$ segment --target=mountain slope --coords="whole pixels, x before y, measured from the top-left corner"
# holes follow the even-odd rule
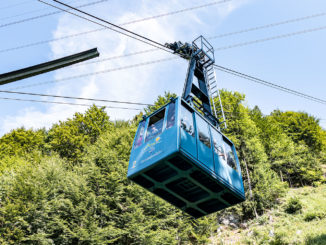
[[[306,187],[294,189],[290,189],[286,197],[282,199],[277,207],[265,214],[247,224],[242,224],[242,228],[233,229],[229,226],[219,226],[219,235],[211,239],[212,244],[318,244],[322,245],[326,244],[326,185],[322,185],[318,187]]]

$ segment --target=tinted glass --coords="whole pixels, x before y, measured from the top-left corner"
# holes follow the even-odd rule
[[[182,129],[188,133],[189,135],[194,136],[194,129],[193,116],[192,112],[191,112],[185,108],[186,107],[181,106],[181,118],[180,120],[181,124],[180,124]]]
[[[163,128],[163,124],[165,112],[165,109],[164,109],[151,116],[151,117],[149,121],[146,137],[146,142],[153,138],[161,133],[162,133]]]
[[[136,148],[142,144],[143,143],[145,127],[145,121],[142,121],[139,126],[139,131],[138,129],[137,135],[135,141],[135,148]]]
[[[174,126],[175,124],[175,104],[174,102],[170,104],[168,109],[167,124],[166,128],[168,129],[169,128]]]
[[[210,148],[211,146],[209,130],[207,122],[202,119],[201,117],[197,117],[197,126],[198,130],[199,140],[208,147]]]
[[[227,164],[234,169],[237,170],[237,167],[235,157],[231,144],[226,141],[225,142],[225,148],[227,160]]]
[[[218,156],[220,159],[221,160],[225,161],[226,160],[224,144],[223,139],[221,134],[216,131],[216,130],[211,128],[212,135],[213,139],[214,151]]]

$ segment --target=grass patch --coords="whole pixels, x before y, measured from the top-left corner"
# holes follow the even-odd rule
[[[307,187],[295,189],[290,189],[286,197],[282,199],[282,204],[278,207],[272,210],[258,218],[248,222],[248,229],[237,229],[225,228],[219,236],[220,241],[224,242],[216,244],[230,244],[227,238],[232,233],[238,233],[238,241],[231,244],[272,244],[276,245],[287,244],[318,244],[326,245],[326,185],[324,184],[317,187]]]

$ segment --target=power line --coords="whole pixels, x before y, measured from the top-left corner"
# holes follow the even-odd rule
[[[150,45],[163,50],[170,53],[163,44],[157,42],[153,40],[138,34],[116,25],[110,22],[85,12],[74,7],[68,5],[59,1],[55,0],[54,1],[72,9],[86,15],[110,25],[116,28],[118,28],[135,36],[130,36],[130,35],[109,27],[97,22],[76,14],[47,3],[40,0],[38,0],[44,3],[81,18],[105,27],[114,31]],[[317,98],[306,94],[277,85],[248,75],[247,74],[241,73],[225,67],[215,65],[216,68],[225,72],[259,83],[273,88],[305,98],[319,103],[326,104],[326,101]],[[290,35],[296,35],[304,32],[300,32],[292,33],[291,34],[283,35],[276,37],[279,38],[286,37]],[[89,76],[90,74],[85,74],[71,77],[64,80],[78,78],[85,75]],[[318,28],[310,29],[309,31],[313,31],[318,30],[325,29],[326,27],[320,27]],[[103,71],[92,73],[92,75],[101,73],[109,71],[107,70]],[[307,30],[303,33],[309,32]],[[269,39],[263,39],[266,40],[271,40]]]
[[[265,25],[249,28],[232,32],[222,34],[210,37],[207,39],[215,39],[239,34],[252,31],[269,28],[274,27],[280,25],[302,21],[313,18],[320,17],[326,15],[326,13],[318,13],[312,15],[301,17],[280,22],[273,23]],[[10,48],[0,50],[0,53],[17,50],[21,49],[40,45],[59,41],[70,38],[72,38],[89,34],[96,32],[102,31],[108,28],[101,28],[83,32],[79,32],[74,34],[68,35],[53,39],[45,40],[40,41],[26,44]],[[120,24],[118,24],[122,26],[136,23],[149,20],[167,16],[176,14],[196,9],[203,8],[214,4],[223,3],[225,2],[217,1],[203,5],[201,5],[170,12],[165,13],[152,16]],[[256,40],[251,42],[257,42]]]
[[[69,7],[74,10],[89,16],[93,18],[101,21],[114,27],[123,30],[121,31],[118,30],[95,21],[82,16],[77,14],[48,3],[45,2],[41,0],[37,0],[43,3],[48,5],[66,12],[72,15],[76,16],[80,18],[96,24],[116,32],[126,36],[144,43],[160,49],[170,53],[173,53],[167,49],[164,45],[148,38],[140,35],[138,34],[116,25],[110,22],[97,17],[93,15],[87,13],[79,9],[60,2],[55,0],[52,1],[58,2],[63,5]],[[131,34],[126,34],[129,33]],[[136,36],[131,36],[134,35]]]
[[[241,47],[264,42],[279,39],[286,38],[294,36],[308,33],[318,31],[325,30],[326,26],[321,26],[323,27],[312,28],[314,29],[308,29],[296,32],[289,33],[276,36],[269,37],[246,42],[238,43],[226,46],[216,47],[213,49],[216,51],[220,51],[234,48]],[[157,51],[156,49],[147,49],[149,50],[144,50],[131,53],[123,55],[110,57],[102,59],[100,59],[89,62],[78,64],[76,65],[85,65],[89,64],[102,62],[104,61],[116,59],[145,53]]]
[[[274,27],[287,24],[303,21],[314,18],[325,16],[326,14],[325,12],[321,12],[321,13],[314,14],[306,16],[290,19],[284,21],[276,22],[264,25],[254,27],[240,30],[227,33],[221,34],[207,38],[210,39],[214,39],[241,34],[249,32],[254,31],[271,28]]]
[[[13,18],[22,16],[33,13],[39,12],[43,11],[42,12],[45,10],[48,10],[48,7],[44,8],[42,8],[26,12],[21,13],[16,15],[7,16],[7,17],[0,18],[0,20],[11,19]],[[84,0],[75,0],[77,1],[73,1],[73,2],[82,1]],[[27,3],[29,3],[32,1],[28,1],[26,2],[25,3],[29,2]]]
[[[260,79],[228,68],[221,66],[215,64],[215,68],[223,72],[231,74],[251,81],[285,92],[322,104],[326,104],[326,100],[323,100],[288,88]],[[26,88],[58,82],[63,81],[71,80],[76,78],[80,78],[94,75],[102,73],[114,72],[115,71],[133,68],[153,64],[173,60],[179,57],[174,57],[170,58],[163,59],[150,61],[122,67],[95,72],[68,77],[56,80],[45,82],[38,83],[14,88],[15,89],[21,89]]]
[[[28,3],[32,2],[29,0],[30,1],[26,1],[14,4],[10,5],[0,8],[0,10],[6,9],[18,6]]]
[[[118,101],[102,99],[98,99],[79,97],[66,96],[54,95],[37,93],[23,92],[4,90],[0,90],[0,93],[6,93],[15,94],[26,95],[37,96],[46,97],[59,98],[70,99],[83,100],[99,102],[114,103],[126,104],[137,105],[148,106],[152,106],[152,104],[139,103],[135,102]]]
[[[286,38],[298,35],[309,33],[317,31],[325,30],[326,28],[326,26],[322,26],[320,27],[309,29],[307,29],[295,32],[269,37],[246,42],[238,43],[226,46],[220,47],[215,49],[215,51],[219,51],[233,48],[246,46],[250,45],[264,42],[273,40]]]
[[[14,25],[27,22],[38,19],[53,15],[57,14],[62,12],[63,10],[61,11],[57,11],[51,12],[44,14],[23,19],[7,23],[3,24],[0,25],[0,28],[4,28],[5,27]],[[78,6],[78,8],[82,8],[83,7],[95,5],[110,0],[99,0],[97,1],[85,4]]]
[[[128,57],[136,55],[148,53],[152,52],[159,51],[159,49],[146,49],[148,50],[144,50],[135,52],[128,53],[123,55],[111,56],[106,58],[98,59],[88,62],[84,62],[79,64],[75,64],[74,67],[79,66],[92,64],[96,63],[100,63],[111,60],[122,58]]]
[[[153,64],[171,60],[179,58],[177,57],[170,57],[172,58],[167,58],[145,62],[135,64],[111,69],[102,70],[100,71],[83,74],[62,78],[60,79],[43,82],[31,84],[29,85],[21,86],[13,88],[14,89],[21,89],[33,87],[43,85],[54,83],[58,82],[71,80],[73,79],[86,77],[96,75],[101,74],[118,71],[121,70],[129,69],[143,66]]]
[[[218,65],[214,65],[215,68],[226,73],[227,73],[246,79],[272,88],[288,93],[307,99],[318,103],[326,105],[326,100],[320,99],[310,95],[306,94],[278,85],[274,83],[269,82],[265,80],[254,77],[237,71]]]
[[[11,100],[15,101],[30,102],[43,103],[56,104],[67,105],[80,106],[84,106],[89,107],[94,105],[92,104],[84,104],[76,103],[64,102],[46,101],[40,100],[22,99],[16,98],[0,97],[1,100]],[[110,109],[121,109],[132,110],[136,110],[140,111],[142,109],[135,108],[121,107],[103,106]],[[95,106],[102,107],[101,105],[97,105]]]

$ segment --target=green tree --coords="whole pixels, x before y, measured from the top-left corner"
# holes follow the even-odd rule
[[[163,96],[160,95],[154,103],[153,105],[148,106],[144,109],[147,116],[148,115],[152,113],[158,109],[165,105],[171,101],[171,98],[175,98],[178,96],[174,93],[168,92],[165,92]]]
[[[242,104],[245,98],[245,95],[235,92],[234,93],[223,90],[221,92],[222,104],[223,102],[227,123],[227,129],[224,130],[225,134],[232,140],[236,147],[241,165],[246,192],[247,201],[242,204],[242,215],[249,217],[255,214],[263,213],[266,209],[270,208],[275,204],[278,197],[282,196],[285,191],[285,186],[280,180],[276,173],[272,169],[271,165],[268,159],[264,145],[260,137],[261,131],[250,115],[250,110]],[[258,118],[260,114],[260,111],[256,111]],[[215,104],[219,103],[216,99]]]
[[[260,138],[263,143],[273,170],[278,174],[281,179],[288,182],[290,186],[309,185],[317,181],[321,181],[322,173],[320,159],[309,147],[301,141],[295,141],[284,129],[282,125],[275,120],[274,116],[263,116],[258,107],[255,107],[250,113],[251,117],[260,129]]]
[[[105,107],[99,108],[94,105],[83,114],[81,113],[75,113],[72,119],[67,120],[54,125],[48,132],[48,136],[46,140],[48,144],[49,149],[59,153],[59,155],[63,158],[69,159],[72,162],[76,162],[81,159],[84,152],[86,146],[95,142],[101,133],[109,129],[113,124],[109,122],[109,118],[105,111]]]
[[[292,138],[296,143],[303,142],[313,151],[318,153],[322,150],[326,150],[326,146],[324,143],[326,139],[324,133],[322,129],[319,125],[319,121],[315,117],[311,116],[304,112],[295,112],[291,111],[283,112],[276,110],[271,113],[271,118],[283,128],[284,132]]]
[[[0,175],[4,172],[13,170],[21,165],[27,165],[32,162],[36,163],[40,161],[41,156],[44,149],[44,140],[46,136],[46,132],[44,129],[38,130],[26,129],[22,127],[11,131],[0,138]]]
[[[11,132],[6,134],[0,138],[0,158],[4,156],[22,156],[30,153],[36,150],[42,149],[44,145],[44,141],[46,134],[44,129],[39,130],[35,130],[30,129],[28,130],[23,127],[11,131]]]

